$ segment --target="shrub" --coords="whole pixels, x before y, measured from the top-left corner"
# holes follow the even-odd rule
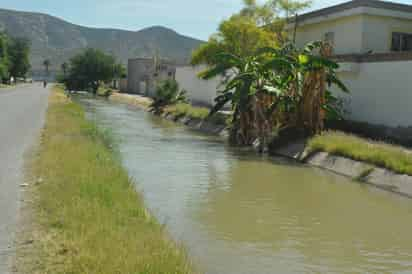
[[[176,80],[165,80],[159,84],[156,90],[156,93],[153,104],[151,106],[155,111],[160,111],[166,106],[175,104],[180,103],[184,103],[188,101],[185,95],[187,91],[180,90],[179,85]]]

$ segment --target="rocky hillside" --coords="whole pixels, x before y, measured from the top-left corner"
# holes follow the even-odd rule
[[[54,70],[59,68],[61,63],[67,60],[82,49],[88,47],[98,48],[108,53],[112,53],[126,65],[128,58],[141,57],[151,57],[157,54],[164,58],[173,60],[180,64],[189,62],[191,51],[200,45],[202,41],[181,35],[170,29],[158,26],[145,29],[136,32],[112,29],[100,29],[84,27],[72,24],[55,17],[43,14],[35,13],[22,12],[0,9],[0,28],[13,36],[24,37],[28,38],[32,43],[31,61],[34,70],[41,70],[43,61],[46,58],[50,59]]]

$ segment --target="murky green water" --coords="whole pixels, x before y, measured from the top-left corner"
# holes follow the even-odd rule
[[[101,125],[112,130],[119,143],[119,147],[124,165],[136,182],[138,190],[143,193],[148,206],[161,222],[165,223],[172,236],[187,247],[192,259],[201,271],[208,273],[234,273],[412,273],[412,200],[403,198],[352,182],[345,178],[317,169],[295,165],[280,159],[268,159],[231,149],[214,137],[198,134],[137,109],[104,101],[85,100],[89,114]]]

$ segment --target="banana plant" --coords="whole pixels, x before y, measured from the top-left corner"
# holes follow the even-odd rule
[[[262,149],[269,142],[275,128],[294,127],[300,128],[309,135],[318,133],[323,130],[323,123],[326,118],[339,113],[334,107],[335,98],[327,88],[334,84],[347,93],[348,91],[344,84],[337,78],[336,71],[339,66],[328,57],[328,48],[323,42],[314,42],[305,46],[302,50],[298,50],[293,44],[287,44],[281,48],[262,48],[255,55],[248,57],[241,57],[228,53],[219,54],[217,64],[198,75],[205,80],[221,75],[226,75],[222,88],[215,100],[216,104],[211,111],[211,115],[220,110],[230,102],[233,112],[231,134],[232,143],[240,145],[251,145],[258,139]]]

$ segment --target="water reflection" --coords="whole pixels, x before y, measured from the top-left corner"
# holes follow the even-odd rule
[[[381,273],[393,272],[398,273],[412,271],[412,239],[409,235],[412,227],[412,201],[351,182],[347,179],[319,170],[292,164],[280,159],[267,159],[229,148],[216,138],[192,132],[175,124],[130,107],[99,101],[82,101],[87,105],[88,113],[102,125],[111,128],[119,141],[119,147],[124,165],[136,181],[138,189],[143,192],[148,206],[167,227],[172,235],[187,246],[195,262],[207,273]]]

